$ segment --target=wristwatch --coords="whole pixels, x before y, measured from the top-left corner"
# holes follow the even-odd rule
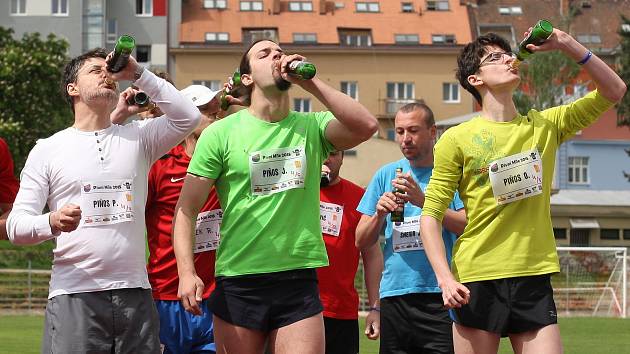
[[[145,69],[142,65],[137,65],[136,69],[135,69],[133,82],[134,82],[139,79],[142,75]]]

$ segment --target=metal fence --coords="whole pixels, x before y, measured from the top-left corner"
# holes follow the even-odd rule
[[[51,272],[50,270],[35,270],[30,268],[30,261],[28,269],[0,269],[0,312],[40,312],[44,311],[46,306]]]

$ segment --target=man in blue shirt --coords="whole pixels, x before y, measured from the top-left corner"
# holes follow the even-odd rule
[[[396,138],[404,158],[386,165],[379,169],[371,181],[357,209],[363,215],[356,229],[356,243],[360,250],[376,243],[381,229],[385,223],[384,270],[380,287],[381,309],[381,330],[380,353],[416,353],[420,352],[443,353],[453,353],[452,332],[452,322],[443,304],[441,293],[434,273],[424,251],[419,232],[421,209],[424,203],[424,191],[429,182],[433,167],[433,147],[436,136],[436,129],[432,111],[425,104],[411,103],[400,108],[395,117],[395,128]],[[466,224],[466,218],[462,202],[456,194],[444,219],[443,237],[447,252],[447,259],[451,259],[451,250],[457,235],[461,234]],[[404,222],[392,223],[390,213],[404,202]],[[402,168],[402,173],[396,173],[396,168]],[[391,192],[395,186],[397,193]]]

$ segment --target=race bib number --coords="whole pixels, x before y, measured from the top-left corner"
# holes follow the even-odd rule
[[[133,189],[134,187],[132,178],[125,180],[93,181],[87,181],[81,182],[81,199],[80,206],[82,213],[82,218],[81,222],[83,227],[94,227],[134,221],[133,200]]]
[[[420,236],[420,216],[413,216],[411,217],[405,217],[403,222],[393,223],[393,234],[392,232],[393,248],[394,252],[399,252],[420,250],[424,250]]]
[[[342,221],[343,213],[343,206],[331,203],[323,202],[320,201],[320,221],[321,225],[322,233],[329,235],[335,236],[339,236]]]
[[[213,210],[199,213],[196,222],[195,238],[194,253],[198,253],[217,249],[220,242],[220,227],[223,213],[221,209],[215,209]]]
[[[304,188],[304,183],[306,171],[306,158],[304,146],[275,149],[255,152],[249,156],[249,161],[251,185],[251,191],[252,195],[265,195],[277,193],[296,188]]]
[[[495,199],[498,205],[502,205],[541,194],[543,190],[542,182],[543,178],[542,162],[538,150],[534,149],[532,150],[513,155],[491,162],[489,166],[489,177]]]

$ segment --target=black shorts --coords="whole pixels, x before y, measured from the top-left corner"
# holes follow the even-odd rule
[[[337,319],[328,317],[324,317],[325,335],[325,354],[355,354],[359,353],[359,324],[358,320],[351,320]]]
[[[557,314],[549,274],[542,275],[518,277],[474,282],[463,284],[471,291],[470,303],[458,309],[451,310],[451,315],[456,323],[468,327],[480,329],[499,334],[503,337],[513,334],[534,330],[557,323]]]
[[[380,303],[381,307],[380,338],[380,354],[429,353],[453,353],[452,321],[449,316],[448,311],[444,308],[441,293],[415,293],[404,295],[382,298]]]
[[[228,323],[238,326],[266,332],[280,328],[315,315],[323,311],[323,307],[320,300],[315,269],[300,269],[281,272],[229,277],[216,277],[216,286],[208,301],[208,308],[212,313]]]

